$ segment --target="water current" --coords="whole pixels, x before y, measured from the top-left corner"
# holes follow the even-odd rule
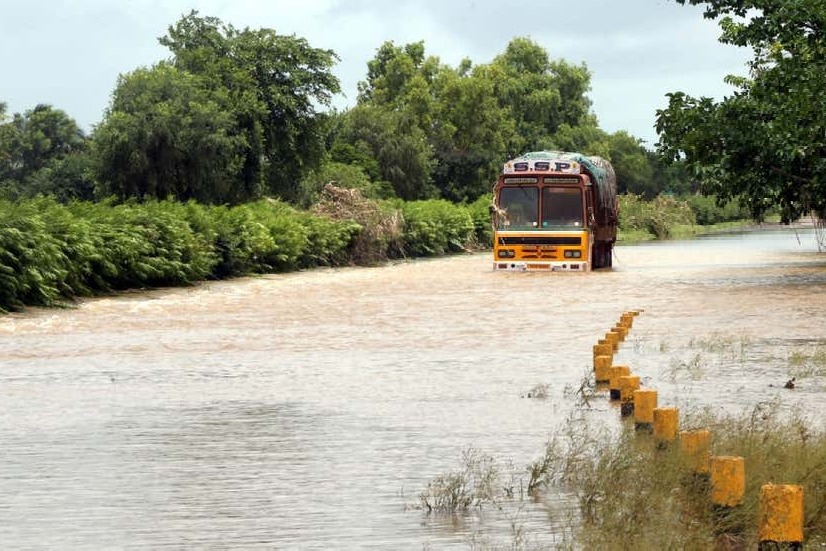
[[[519,470],[542,454],[546,441],[581,403],[574,392],[591,369],[592,347],[628,308],[644,309],[616,357],[660,392],[660,403],[737,412],[768,399],[821,416],[825,413],[823,364],[806,366],[826,351],[826,256],[817,253],[813,233],[786,229],[617,247],[613,270],[583,274],[493,273],[488,253],[406,262],[375,268],[344,268],[207,283],[189,288],[154,290],[82,301],[68,309],[34,309],[0,318],[0,545],[5,548],[462,549],[512,543],[516,525],[539,546],[553,547],[561,497],[532,500],[507,517],[483,510],[459,517],[430,515],[419,507],[419,495],[435,477],[456,470],[470,447]],[[591,405],[590,414],[598,423],[619,424],[617,411],[605,400]],[[548,390],[544,399],[526,397],[538,384]],[[795,390],[781,387],[796,372]]]

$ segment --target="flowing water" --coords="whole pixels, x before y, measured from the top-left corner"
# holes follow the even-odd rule
[[[0,543],[5,548],[291,548],[462,549],[480,542],[509,544],[520,529],[540,545],[553,546],[557,513],[566,504],[552,496],[525,503],[508,516],[484,510],[460,517],[429,515],[420,509],[418,496],[433,478],[460,468],[463,450],[475,449],[519,470],[541,455],[550,436],[581,403],[574,392],[591,369],[592,347],[628,308],[645,309],[616,357],[660,392],[660,403],[737,412],[769,399],[821,416],[826,408],[826,256],[817,253],[812,232],[784,230],[617,247],[614,270],[587,274],[493,273],[487,253],[408,262],[378,268],[328,269],[144,292],[84,301],[70,309],[36,309],[0,318]],[[618,412],[605,400],[591,405],[590,415],[603,424],[618,423]],[[548,385],[545,399],[526,397],[538,385]],[[796,373],[796,389],[781,388]]]

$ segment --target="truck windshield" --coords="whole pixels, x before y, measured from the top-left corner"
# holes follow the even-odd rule
[[[498,229],[512,230],[517,229],[536,229],[538,225],[537,219],[538,215],[538,190],[536,186],[527,185],[518,187],[506,187],[501,189],[499,197],[499,208],[503,210],[505,214],[498,223]]]
[[[577,188],[545,187],[542,193],[542,213],[541,228],[558,227],[583,227],[583,199],[581,190]]]

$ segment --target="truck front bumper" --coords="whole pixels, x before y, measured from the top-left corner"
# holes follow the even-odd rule
[[[585,272],[591,270],[588,262],[579,260],[571,261],[541,261],[537,260],[527,261],[506,261],[493,261],[493,271],[514,271],[518,272],[531,271],[556,271]]]

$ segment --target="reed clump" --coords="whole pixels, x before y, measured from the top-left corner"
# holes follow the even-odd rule
[[[557,431],[540,456],[506,484],[501,483],[504,471],[498,468],[492,458],[476,451],[464,455],[462,469],[434,479],[420,497],[422,508],[431,513],[455,514],[490,503],[499,507],[507,500],[522,500],[540,495],[574,497],[566,538],[573,549],[683,549],[758,548],[759,488],[766,483],[802,485],[805,498],[804,536],[806,545],[826,544],[826,432],[801,415],[782,410],[776,402],[767,402],[739,415],[713,415],[707,411],[688,412],[681,423],[684,427],[705,427],[711,431],[711,455],[739,456],[745,459],[746,487],[741,505],[725,509],[712,504],[708,474],[695,473],[696,464],[675,443],[667,447],[657,446],[649,433],[635,430],[632,423],[625,423],[617,430],[609,430],[582,412],[566,420],[561,431]]]
[[[575,460],[575,468],[568,468],[556,482],[578,497],[580,524],[575,531],[576,542],[587,548],[613,549],[630,548],[716,548],[723,540],[752,548],[757,548],[759,493],[761,486],[767,483],[802,485],[805,497],[804,533],[807,542],[826,542],[826,432],[813,427],[811,419],[781,411],[776,403],[764,403],[741,415],[715,416],[708,413],[688,414],[685,425],[710,428],[712,436],[712,455],[739,456],[746,460],[746,489],[742,504],[722,512],[710,502],[708,475],[695,474],[677,444],[661,450],[647,436],[626,425],[620,433],[595,441],[588,431],[570,432],[568,450],[581,450],[564,461]],[[584,441],[592,444],[588,453],[581,453]]]

